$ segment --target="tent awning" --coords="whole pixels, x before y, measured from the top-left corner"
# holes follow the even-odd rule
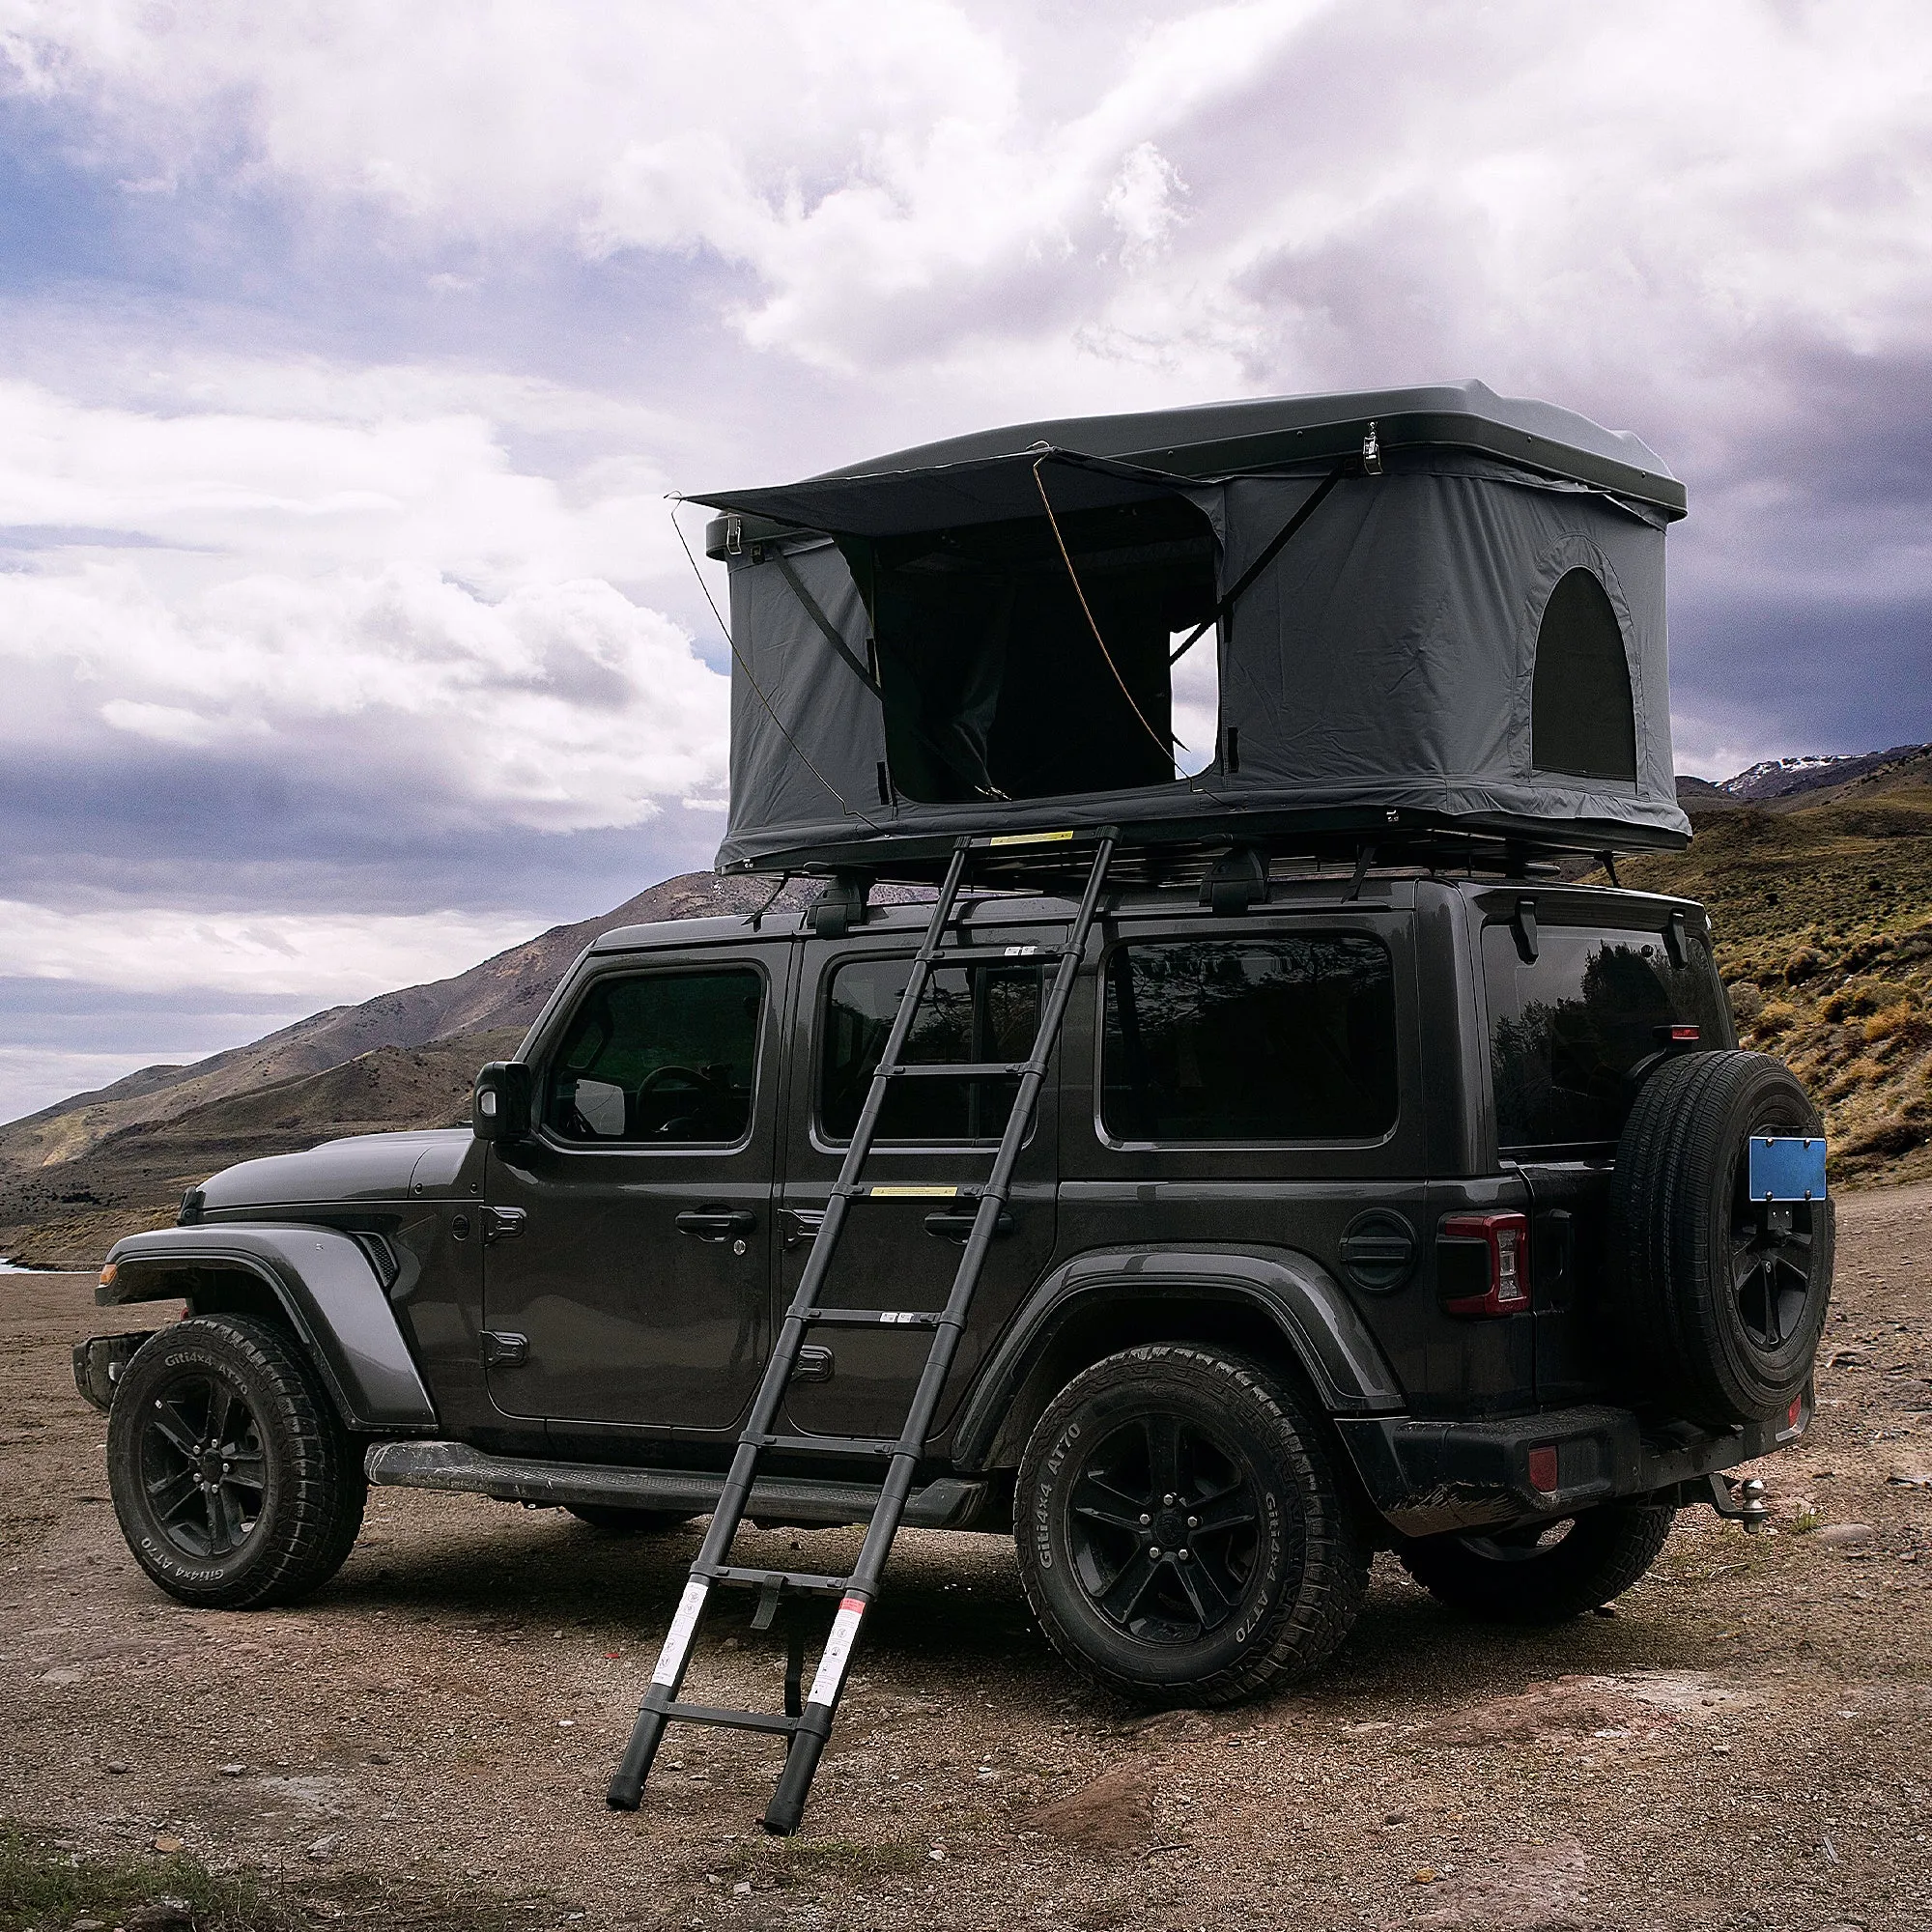
[[[695,495],[686,499],[722,510],[841,537],[883,538],[1037,517],[1042,513],[1036,465],[1046,459],[1041,473],[1056,516],[1164,499],[1185,492],[1187,480],[1040,444],[1021,452],[922,469],[824,477],[782,486]]]

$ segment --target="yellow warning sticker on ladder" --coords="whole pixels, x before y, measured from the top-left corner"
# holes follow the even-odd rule
[[[1065,830],[991,836],[987,841],[990,848],[996,848],[1045,842],[1067,842],[1073,840],[1074,833],[1070,830]]]
[[[867,1191],[872,1199],[953,1199],[958,1197],[960,1189],[952,1185],[897,1184],[871,1184]]]

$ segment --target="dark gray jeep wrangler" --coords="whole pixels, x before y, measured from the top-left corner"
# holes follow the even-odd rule
[[[1378,1542],[1448,1604],[1499,1618],[1561,1619],[1605,1602],[1645,1573],[1687,1501],[1744,1511],[1718,1475],[1800,1435],[1831,1283],[1833,1236],[1820,1121],[1787,1069],[1737,1045],[1698,906],[1564,879],[1576,858],[1683,846],[1669,736],[1662,547],[1686,493],[1636,437],[1473,384],[1015,425],[771,489],[717,493],[706,546],[730,578],[732,801],[721,869],[830,876],[812,914],[611,932],[569,974],[513,1062],[484,1070],[471,1131],[362,1138],[230,1169],[188,1194],[180,1226],[114,1248],[102,1300],[185,1297],[190,1319],[145,1341],[87,1344],[79,1378],[111,1405],[111,1483],[129,1547],[162,1587],[190,1603],[254,1605],[317,1587],[355,1542],[366,1480],[485,1492],[648,1532],[713,1516],[611,1802],[632,1806],[665,1721],[740,1722],[793,1738],[771,1829],[791,1830],[903,1500],[908,1524],[1015,1535],[1024,1588],[1062,1653],[1100,1683],[1155,1699],[1234,1700],[1322,1662],[1350,1628]],[[712,1585],[839,1599],[811,1695],[763,1718],[679,1704],[677,1683]],[[766,1523],[876,1522],[850,1577],[766,1576],[729,1563],[740,1505]],[[870,883],[944,876],[935,907],[869,908]]]
[[[1713,1498],[1712,1476],[1799,1436],[1832,1274],[1832,1208],[1772,1178],[1772,1158],[1821,1134],[1813,1108],[1779,1063],[1739,1051],[1697,907],[1624,890],[1375,871],[1274,878],[1258,903],[1221,912],[1190,891],[1123,890],[1102,907],[905,1520],[1015,1536],[1027,1594],[1061,1651],[1101,1683],[1154,1697],[1236,1698],[1323,1661],[1356,1616],[1378,1543],[1444,1601],[1480,1615],[1553,1621],[1606,1602],[1645,1573],[1685,1501]],[[119,1242],[101,1278],[102,1303],[185,1297],[189,1320],[76,1351],[82,1388],[110,1401],[109,1475],[129,1548],[160,1586],[188,1604],[241,1606],[286,1600],[324,1583],[355,1543],[368,1479],[561,1506],[601,1528],[661,1533],[710,1508],[811,1240],[928,914],[909,905],[839,921],[706,920],[610,932],[582,955],[491,1092],[506,1108],[489,1129],[361,1137],[228,1169],[188,1194],[178,1228]],[[893,1090],[871,1172],[906,1189],[847,1230],[840,1298],[918,1311],[943,1303],[967,1217],[920,1197],[1004,1126],[1014,1080],[910,1081]],[[1017,1058],[1034,1037],[1049,945],[1073,910],[1051,896],[970,898],[953,938],[974,959],[937,969],[906,1059],[983,1065]],[[928,1338],[886,1327],[836,1333],[801,1356],[782,1418],[793,1437],[894,1435]],[[877,1490],[807,1446],[769,1458],[750,1513],[766,1523],[862,1521]]]

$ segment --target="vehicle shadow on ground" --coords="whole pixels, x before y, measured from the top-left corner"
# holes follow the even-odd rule
[[[625,1649],[654,1650],[668,1623],[700,1541],[701,1523],[652,1536],[610,1535],[563,1519],[527,1515],[421,1538],[378,1539],[364,1546],[315,1605],[332,1617],[378,1609],[474,1626],[595,1629]],[[1277,1707],[1327,1713],[1339,1719],[1399,1718],[1406,1708],[1511,1694],[1561,1676],[1694,1670],[1715,1662],[1709,1641],[1661,1605],[1589,1616],[1546,1629],[1488,1625],[1443,1607],[1411,1586],[1386,1557],[1378,1561],[1368,1604],[1350,1640],[1323,1672],[1227,1719],[1246,1722]],[[895,1554],[885,1593],[867,1621],[865,1645],[870,1670],[934,1690],[955,1686],[1058,1704],[1090,1720],[1131,1722],[1145,1711],[1087,1685],[1052,1652],[1021,1591],[1010,1544],[1001,1538],[907,1532]],[[839,1574],[857,1558],[860,1532],[849,1530],[745,1531],[735,1555],[748,1565]],[[706,1622],[709,1640],[740,1639],[748,1649],[781,1648],[777,1634],[750,1634],[751,1593],[722,1597]],[[824,1605],[805,1605],[809,1653],[816,1654]]]

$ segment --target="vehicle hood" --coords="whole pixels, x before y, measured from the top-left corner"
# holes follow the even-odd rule
[[[325,1143],[305,1151],[248,1160],[224,1169],[202,1184],[204,1213],[227,1213],[237,1209],[353,1202],[399,1201],[467,1192],[466,1169],[473,1164],[479,1176],[484,1151],[468,1127],[355,1136]]]

